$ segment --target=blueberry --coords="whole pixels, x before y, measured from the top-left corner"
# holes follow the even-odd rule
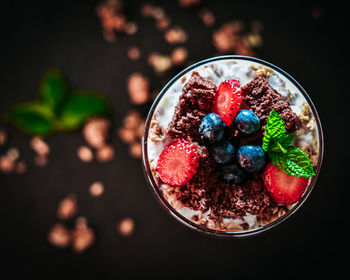
[[[257,132],[260,127],[260,120],[255,113],[251,110],[241,110],[236,117],[234,123],[235,127],[240,131],[245,134],[252,134],[256,132]]]
[[[221,166],[221,172],[224,179],[225,180],[229,182],[233,182],[234,184],[238,184],[242,183],[246,176],[245,172],[244,172],[238,164],[239,163],[234,162],[232,163],[226,164]]]
[[[226,126],[220,117],[220,116],[214,113],[209,113],[202,119],[201,124],[199,130],[200,134],[201,134],[203,139],[207,139],[211,142],[216,142],[220,141],[224,138],[225,128]]]
[[[244,145],[246,146],[241,146],[238,150],[237,155],[237,159],[241,167],[246,171],[250,173],[256,172],[260,170],[264,167],[265,163],[265,154],[261,146]]]
[[[224,164],[228,163],[233,160],[234,154],[234,150],[235,150],[233,146],[230,142],[226,141],[224,141],[219,143],[211,145],[211,154],[214,159],[217,163]]]

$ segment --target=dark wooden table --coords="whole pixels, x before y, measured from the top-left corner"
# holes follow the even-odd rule
[[[152,20],[143,18],[140,13],[141,1],[125,1],[129,17],[139,25],[139,31],[133,36],[120,35],[116,43],[110,44],[103,39],[99,21],[93,10],[99,1],[86,0],[82,1],[54,0],[50,1],[1,1],[1,38],[0,113],[16,102],[32,99],[37,93],[38,81],[48,67],[58,67],[66,73],[73,88],[96,90],[109,96],[113,103],[114,112],[112,118],[114,129],[112,141],[116,148],[116,158],[109,164],[96,163],[84,164],[77,159],[76,148],[85,142],[79,132],[57,134],[48,139],[52,152],[47,166],[40,168],[32,164],[24,175],[0,174],[1,246],[1,271],[11,271],[13,280],[17,276],[35,276],[44,275],[48,278],[103,279],[125,279],[138,274],[163,277],[212,276],[255,278],[266,275],[297,278],[304,274],[338,275],[339,280],[345,272],[344,244],[349,241],[345,234],[348,186],[345,180],[348,168],[349,111],[348,107],[349,93],[346,84],[348,69],[345,39],[348,35],[341,9],[333,2],[326,6],[309,4],[285,6],[261,1],[256,3],[249,1],[207,1],[207,5],[217,17],[215,25],[209,28],[203,25],[196,14],[196,9],[181,9],[175,1],[155,1],[167,11],[174,23],[183,27],[189,34],[188,46],[191,62],[213,56],[215,50],[211,43],[211,33],[229,19],[239,19],[248,25],[256,19],[263,23],[263,46],[257,50],[257,56],[281,67],[302,84],[316,105],[322,121],[325,135],[325,155],[322,170],[315,188],[307,201],[297,213],[278,227],[257,237],[236,240],[214,239],[192,231],[176,221],[161,208],[146,185],[140,161],[129,156],[126,145],[118,138],[117,131],[126,113],[135,107],[129,103],[125,80],[132,72],[139,71],[151,77],[153,85],[158,88],[161,83],[147,63],[147,55],[153,51],[168,53],[170,49]],[[81,255],[73,254],[70,249],[60,249],[48,244],[47,233],[56,221],[57,203],[69,193],[76,193],[79,203],[79,215],[86,216],[96,233],[97,239],[93,247]],[[25,158],[32,159],[33,153],[29,146],[29,137],[10,127],[5,128],[9,135],[8,145],[18,147]],[[117,234],[115,229],[117,221],[127,216],[134,218],[136,223],[135,234],[125,239]],[[102,180],[107,188],[101,198],[91,198],[87,187],[95,180]],[[129,45],[139,46],[143,55],[139,61],[133,63],[125,56]],[[312,16],[312,9],[321,7],[324,15],[316,21]],[[6,150],[0,147],[0,154]]]

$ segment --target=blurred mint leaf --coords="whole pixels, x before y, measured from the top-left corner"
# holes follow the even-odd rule
[[[286,149],[290,146],[294,139],[295,135],[293,134],[286,134],[282,136],[281,137],[278,141],[282,146]]]
[[[111,106],[106,97],[96,93],[86,92],[81,91],[79,92],[75,92],[67,99],[62,108],[59,120],[59,128],[62,130],[71,130],[79,128],[86,120],[92,117],[104,115],[109,114]]]
[[[55,120],[54,115],[50,109],[44,104],[37,102],[29,102],[25,103],[20,103],[15,105],[6,112],[4,116],[5,120],[6,121],[12,124],[21,130],[29,134],[36,136],[45,136],[53,132],[54,128],[54,124]]]
[[[56,69],[49,69],[44,75],[41,81],[39,91],[39,95],[44,104],[46,104],[53,112],[57,113],[60,109],[60,108],[67,97],[67,85],[66,80],[63,74],[60,70]]]

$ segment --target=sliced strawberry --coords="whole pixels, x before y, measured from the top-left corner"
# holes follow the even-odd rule
[[[239,81],[234,79],[230,80],[227,80],[221,83],[218,89],[212,106],[211,111],[219,115],[223,121],[228,127],[232,125],[232,123],[236,116],[240,108],[242,100],[242,95],[241,97],[242,92]]]
[[[174,185],[179,186],[183,185],[187,182],[192,179],[193,175],[197,172],[198,162],[198,155],[193,144],[184,140],[180,140],[166,146],[160,155],[157,164],[157,171],[159,175],[163,182],[170,185]]]
[[[270,162],[265,168],[263,175],[263,179],[265,187],[274,201],[279,204],[285,205],[289,205],[294,203],[300,200],[303,193],[305,189],[308,184],[308,178],[304,177],[299,177],[291,176],[282,171],[277,167]]]

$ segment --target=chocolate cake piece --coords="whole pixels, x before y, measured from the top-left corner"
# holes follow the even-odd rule
[[[172,122],[170,123],[166,132],[168,137],[175,139],[184,139],[188,141],[200,141],[199,127],[202,119],[209,112],[216,93],[216,84],[208,78],[201,77],[198,73],[194,71],[189,80],[183,87],[183,93],[180,97],[179,103],[176,107]]]
[[[262,126],[266,125],[267,119],[273,109],[281,116],[285,123],[286,128],[288,133],[293,132],[301,128],[301,121],[299,117],[293,112],[290,106],[290,102],[284,97],[274,89],[271,87],[266,76],[257,76],[250,82],[242,88],[242,96],[244,101],[253,111],[260,119]]]

